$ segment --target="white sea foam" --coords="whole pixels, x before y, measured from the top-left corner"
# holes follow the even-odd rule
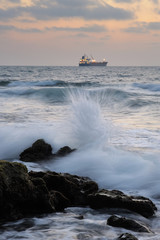
[[[43,165],[36,163],[27,163],[28,169],[36,171],[45,170],[55,170],[59,172],[67,172],[90,177],[98,183],[100,187],[120,190],[135,194],[154,197],[153,201],[159,209],[159,200],[160,194],[160,176],[159,172],[160,164],[159,152],[160,137],[159,118],[160,114],[159,93],[159,68],[115,67],[84,69],[73,67],[1,67],[1,76],[0,97],[1,101],[0,112],[0,159],[13,159],[17,161],[21,152],[39,138],[43,138],[47,142],[51,144],[54,152],[66,145],[78,149],[64,158],[54,159],[48,163],[44,161]],[[31,219],[24,219],[24,223],[17,222],[17,227],[12,223],[1,229],[1,239],[14,238],[37,240],[41,238],[49,240],[51,238],[67,240],[72,238],[109,239],[116,239],[123,230],[106,227],[106,212],[102,216],[102,212],[94,211],[90,209],[77,209],[72,210],[67,209],[64,213],[51,214],[39,219],[32,219],[34,224],[27,223]],[[158,209],[155,218],[147,220],[155,235],[134,234],[137,238],[154,240],[158,240],[160,235],[159,231],[160,225],[159,217],[160,213]],[[70,211],[81,215],[85,218],[80,221],[73,216]],[[72,89],[69,93],[69,99],[67,102],[65,96],[69,84]],[[139,219],[138,215],[133,216]]]
[[[61,136],[60,139],[58,137],[59,125],[58,123],[54,125],[52,124],[50,125],[49,123],[47,124],[35,122],[36,123],[26,124],[13,124],[1,127],[0,132],[0,140],[1,144],[0,149],[0,159],[17,159],[19,158],[19,154],[25,149],[31,146],[33,142],[40,138],[43,138],[46,142],[50,143],[55,151],[61,146]],[[53,141],[55,137],[56,141]]]
[[[89,92],[78,92],[70,94],[72,115],[70,116],[68,136],[75,144],[79,149],[72,154],[57,161],[53,161],[49,166],[52,170],[63,172],[68,172],[79,175],[88,176],[97,181],[101,187],[107,187],[111,188],[124,189],[128,191],[144,190],[148,190],[148,193],[160,193],[158,186],[160,182],[159,171],[160,164],[158,160],[158,156],[153,156],[147,155],[141,155],[138,153],[120,149],[111,145],[111,139],[115,133],[113,124],[108,121],[104,120],[98,101],[90,97]]]
[[[120,133],[109,120],[104,119],[99,102],[97,97],[92,98],[88,91],[78,91],[74,92],[70,91],[69,94],[70,109],[68,112],[68,119],[60,122],[53,122],[43,123],[39,121],[29,124],[14,124],[2,127],[0,137],[1,146],[0,151],[0,159],[6,159],[10,158],[18,159],[21,152],[39,138],[43,138],[47,142],[51,144],[53,148],[53,153],[61,147],[68,145],[73,148],[78,148],[75,152],[67,156],[56,161],[52,160],[47,166],[44,162],[44,166],[51,170],[55,170],[59,172],[67,172],[84,176],[88,176],[97,181],[100,187],[115,188],[130,191],[143,190],[147,190],[149,194],[160,194],[159,188],[160,180],[159,173],[160,163],[156,154],[142,154],[121,149],[113,145],[115,135]],[[125,135],[125,142],[130,140],[130,136]]]

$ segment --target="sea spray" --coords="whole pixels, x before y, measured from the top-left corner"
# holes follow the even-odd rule
[[[99,101],[97,97],[98,95],[93,98],[90,91],[89,90],[87,91],[83,89],[79,90],[74,90],[73,92],[70,88],[69,94],[70,108],[71,112],[68,120],[68,124],[70,131],[71,136],[69,137],[74,139],[76,146],[80,148],[86,146],[88,147],[93,145],[98,147],[99,146],[105,145],[109,139],[109,135],[110,133],[109,129],[111,129],[110,126],[106,127],[106,122],[103,117],[100,106]]]
[[[155,184],[158,186],[160,182],[160,178],[157,170],[160,166],[158,159],[152,160],[152,158],[146,156],[142,156],[135,152],[124,150],[113,146],[109,140],[112,138],[112,133],[115,134],[113,124],[105,120],[101,112],[101,107],[96,98],[92,97],[89,91],[70,91],[71,114],[68,123],[68,139],[75,144],[77,151],[66,157],[57,161],[54,161],[48,164],[49,169],[62,172],[67,172],[83,176],[87,176],[97,181],[100,187],[113,189],[114,188],[133,192],[139,190],[146,192],[148,195],[153,194],[157,191]]]
[[[0,72],[0,144],[0,159],[13,158],[18,162],[19,154],[40,137],[53,146],[53,152],[66,145],[78,149],[64,158],[54,159],[49,163],[44,160],[44,164],[26,163],[29,170],[40,171],[51,170],[61,172],[71,172],[79,175],[88,176],[97,181],[100,187],[123,190],[132,194],[154,197],[153,201],[158,208],[155,218],[145,220],[152,228],[154,235],[133,234],[140,240],[160,240],[160,207],[159,203],[160,195],[160,176],[159,171],[160,163],[160,114],[159,67],[118,67],[96,68],[62,67],[48,67],[0,66]],[[35,218],[24,219],[20,222],[9,223],[1,228],[1,240],[5,240],[9,238],[30,239],[36,240],[43,239],[49,240],[51,238],[67,240],[72,238],[108,239],[112,240],[117,238],[123,230],[111,228],[105,224],[109,214],[107,210],[103,213],[86,208],[70,208],[61,213]],[[81,129],[76,126],[76,119],[73,112],[81,110],[76,105],[74,111],[71,103],[75,102],[77,94],[74,95],[73,102],[70,97],[66,101],[66,94],[69,86],[73,91],[79,89],[82,96],[86,93],[92,106],[99,108],[100,119],[98,128],[103,129],[92,135],[94,139],[83,140]],[[80,124],[88,133],[92,131],[87,128]],[[137,215],[133,215],[138,220],[144,220]],[[80,220],[77,216],[83,215],[84,219]]]

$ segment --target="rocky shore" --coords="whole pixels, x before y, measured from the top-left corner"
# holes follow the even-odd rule
[[[88,206],[94,209],[124,209],[128,212],[138,214],[146,218],[150,218],[154,215],[157,209],[154,203],[149,199],[142,196],[129,196],[120,191],[116,190],[99,189],[98,184],[89,178],[73,175],[66,173],[60,173],[48,171],[46,172],[38,171],[40,172],[31,171],[29,172],[25,165],[17,162],[12,162],[0,160],[0,219],[1,223],[8,221],[13,221],[21,218],[50,213],[58,211],[64,211],[66,207]],[[51,146],[41,139],[39,139],[29,148],[20,154],[20,161],[40,161],[56,157],[62,157],[67,154],[71,154],[74,150],[66,146],[62,148],[56,153],[53,154]],[[137,232],[143,232],[152,233],[151,229],[143,223],[133,219],[121,217],[114,214],[107,220],[106,218],[106,224],[113,227],[118,227]],[[137,238],[130,233],[126,233],[119,236],[117,239],[136,240]]]

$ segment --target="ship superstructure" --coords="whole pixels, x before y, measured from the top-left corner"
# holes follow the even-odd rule
[[[104,59],[102,60],[104,61],[98,62],[92,57],[90,59],[85,53],[80,60],[79,62],[79,66],[106,66],[108,62]]]

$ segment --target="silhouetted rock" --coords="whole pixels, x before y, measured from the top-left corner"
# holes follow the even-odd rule
[[[18,163],[13,163],[5,161],[0,161],[0,216],[0,220],[15,220],[30,214],[34,214],[52,212],[54,211],[54,206],[50,203],[50,199],[48,190],[44,181],[40,178],[34,179],[31,182],[28,172],[27,168],[22,164]]]
[[[35,172],[31,171],[29,174],[27,168],[23,164],[19,163],[13,163],[5,161],[0,161],[0,220],[13,220],[17,219],[31,215],[54,212],[55,211],[63,211],[65,207],[72,206],[87,206],[87,194],[92,193],[98,189],[98,185],[90,179],[83,177],[79,177],[75,175],[65,174],[60,174],[53,172]]]
[[[130,219],[123,217],[119,217],[114,215],[110,217],[109,217],[107,221],[107,224],[114,227],[119,227],[123,228],[137,232],[144,232],[151,233],[151,230],[146,226],[142,223],[141,222]]]
[[[67,207],[71,205],[71,204],[68,198],[65,197],[61,192],[55,191],[52,190],[50,193],[50,200],[53,206],[55,206],[55,210],[58,211],[62,211]]]
[[[120,239],[127,240],[138,240],[136,237],[129,233],[124,233],[120,235],[117,240],[122,240]]]
[[[49,159],[52,155],[52,149],[51,145],[47,143],[42,139],[38,139],[37,141],[32,144],[32,146],[23,151],[20,155],[20,160],[26,162],[34,162],[41,161],[47,159]]]
[[[31,178],[41,177],[45,182],[48,191],[56,191],[61,193],[69,200],[70,204],[70,206],[77,206],[86,205],[88,204],[87,199],[88,194],[98,191],[98,187],[97,183],[86,177],[80,177],[75,175],[67,174],[62,174],[54,172],[48,171],[44,173],[45,172],[37,172],[31,171],[29,174]]]
[[[122,192],[117,190],[113,190],[111,191],[103,189],[96,193],[90,194],[88,197],[89,204],[92,208],[96,209],[105,208],[121,208],[129,210],[140,214],[145,217],[150,217],[154,214],[157,209],[153,202],[149,199],[144,197],[138,196],[130,196],[126,195]]]
[[[55,156],[59,157],[58,156],[62,157],[65,156],[70,153],[76,150],[74,149],[69,148],[71,147],[65,146],[61,148],[60,148],[55,155]]]
[[[58,157],[63,157],[69,154],[74,151],[76,150],[74,149],[69,148],[71,147],[65,146],[59,149],[56,153],[52,153],[52,149],[51,145],[47,143],[42,139],[38,139],[37,141],[32,144],[32,146],[24,150],[20,155],[20,160],[26,162],[35,162],[52,159]]]
[[[146,217],[152,216],[156,208],[152,201],[143,197],[138,197],[128,196],[121,192],[115,190],[111,191],[105,190],[98,191],[98,187],[97,183],[86,177],[82,177],[65,173],[58,173],[49,171],[45,172],[36,172],[32,171],[28,173],[27,167],[20,163],[3,161],[1,159],[0,164],[0,221],[16,220],[20,218],[58,211],[62,211],[67,207],[90,206],[95,209],[102,208],[122,208],[139,213]],[[132,230],[138,229],[140,231],[147,231],[147,227],[135,221],[123,218],[119,219],[115,217],[111,220],[115,224],[120,221],[119,227],[125,227]],[[130,238],[121,238],[119,239],[128,239]]]

